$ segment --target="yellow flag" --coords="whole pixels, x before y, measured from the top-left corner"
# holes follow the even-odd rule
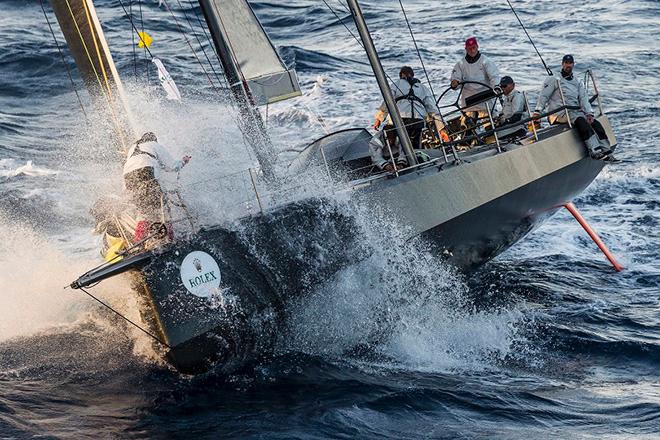
[[[153,40],[151,36],[148,33],[144,32],[138,31],[138,34],[140,38],[140,40],[138,43],[138,47],[142,48],[146,46],[148,48],[149,48]]]

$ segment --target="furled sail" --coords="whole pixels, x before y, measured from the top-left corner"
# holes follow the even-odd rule
[[[248,0],[200,0],[211,33],[220,52],[220,58],[230,57],[230,60],[223,59],[223,65],[230,61],[235,65],[240,76],[236,78],[231,78],[231,72],[226,72],[231,82],[245,82],[255,105],[262,105],[287,99],[301,95],[299,84],[294,70],[287,69],[247,1]],[[227,53],[223,53],[225,48]]]
[[[128,138],[134,137],[136,131],[132,128],[130,114],[121,82],[106,41],[92,1],[88,0],[51,0],[51,5],[81,76],[90,94],[94,97],[101,108],[108,110],[114,127],[124,147]]]

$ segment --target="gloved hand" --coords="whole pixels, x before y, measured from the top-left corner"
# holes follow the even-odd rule
[[[449,142],[450,140],[450,138],[446,130],[442,129],[444,130],[440,130],[439,134],[443,142]]]
[[[502,88],[498,85],[496,85],[493,89],[496,95],[498,95],[498,96],[503,94]]]
[[[186,155],[182,157],[182,163],[185,165],[190,161],[191,157],[192,156]]]
[[[381,120],[377,119],[376,119],[373,125],[374,130],[378,130],[381,124]]]

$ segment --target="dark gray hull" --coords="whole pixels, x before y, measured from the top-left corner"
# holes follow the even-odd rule
[[[269,354],[283,318],[285,304],[327,279],[340,269],[365,257],[369,251],[362,246],[353,221],[323,199],[311,199],[262,216],[245,219],[239,231],[218,227],[202,230],[188,241],[180,241],[163,247],[151,261],[139,270],[132,273],[134,286],[150,306],[143,316],[151,325],[151,330],[170,346],[167,357],[178,370],[185,373],[199,373],[216,364],[220,371],[229,372],[258,361]],[[218,265],[218,272],[212,276],[220,279],[218,295],[212,298],[197,296],[186,287],[182,270],[184,259],[193,252],[202,252],[209,255]],[[206,269],[202,268],[199,274],[203,275]]]
[[[246,219],[240,232],[217,228],[201,231],[193,240],[170,245],[135,276],[136,282],[152,306],[154,328],[171,347],[167,358],[182,372],[193,373],[204,371],[214,364],[223,371],[230,372],[268,355],[289,301],[332,276],[336,271],[368,255],[353,219],[319,198],[293,204],[263,215]],[[410,227],[413,235],[419,235],[436,245],[438,252],[459,268],[468,269],[480,265],[507,249],[587,187],[603,168],[605,162],[589,158],[582,143],[573,130],[563,130],[559,127],[535,144],[510,146],[503,154],[492,151],[465,153],[462,164],[437,163],[394,178],[374,179],[354,188],[355,195],[365,203],[387,204],[400,222]],[[193,251],[204,251],[216,261],[222,276],[220,297],[225,304],[220,306],[190,293],[183,284],[180,272],[183,259]],[[602,122],[615,143],[608,121],[603,117]]]

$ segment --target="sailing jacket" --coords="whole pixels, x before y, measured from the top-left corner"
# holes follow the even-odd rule
[[[393,96],[396,101],[401,117],[408,118],[423,119],[427,113],[437,113],[438,109],[434,99],[429,89],[417,80],[412,85],[405,79],[399,79],[390,86]],[[379,107],[376,118],[382,122],[388,114],[388,111],[384,100]]]
[[[144,142],[132,146],[127,153],[127,159],[124,165],[123,172],[124,176],[133,171],[147,167],[153,167],[155,179],[159,178],[161,169],[168,171],[179,171],[183,166],[183,162],[174,160],[163,145],[156,142]]]
[[[503,95],[502,108],[501,116],[502,120],[501,125],[505,125],[519,121],[523,118],[525,111],[525,101],[523,93],[515,89],[508,95]],[[524,127],[517,125],[497,132],[499,136],[505,136],[515,132]]]
[[[586,94],[586,90],[582,82],[572,75],[567,78],[560,75],[559,82],[567,106],[575,106],[580,108],[580,110],[569,110],[569,114],[572,122],[579,117],[583,117],[586,115],[593,115],[593,110]],[[545,80],[538,98],[535,111],[541,113],[546,109],[549,111],[562,107],[563,105],[557,82],[558,77],[552,76],[548,76]],[[565,111],[562,111],[549,116],[550,123],[567,123]]]
[[[398,141],[394,147],[387,148],[388,143],[384,138],[384,133],[379,131],[372,138],[369,143],[369,148],[372,162],[381,169],[387,164],[390,158],[390,149],[398,164],[407,164],[407,160],[404,154],[400,154],[400,149]]]
[[[452,71],[450,80],[458,80],[459,82],[470,81],[476,81],[481,83],[488,84],[492,87],[499,85],[500,75],[497,66],[483,54],[479,53],[473,62],[468,61],[467,55],[457,62]],[[487,89],[479,84],[469,83],[463,86],[461,97],[461,106],[465,107],[465,99],[479,92]],[[485,102],[465,110],[468,111],[486,111]]]

